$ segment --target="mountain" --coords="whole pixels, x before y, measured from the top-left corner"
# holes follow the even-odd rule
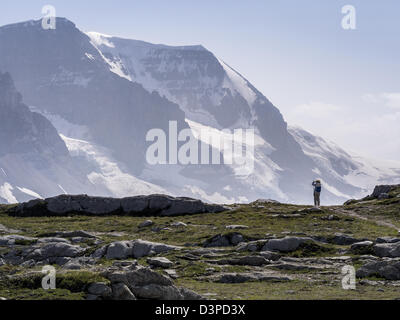
[[[368,164],[362,159],[350,155],[340,148],[300,129],[289,128],[277,108],[243,76],[202,46],[174,46],[157,45],[140,41],[109,36],[94,32],[87,32],[92,42],[102,53],[111,71],[131,81],[139,83],[150,92],[156,91],[170,100],[178,104],[184,112],[189,124],[194,131],[201,127],[207,127],[219,132],[224,128],[254,128],[259,142],[256,147],[256,166],[255,173],[247,178],[251,185],[258,185],[268,194],[280,199],[288,200],[307,201],[309,192],[309,182],[317,177],[322,177],[326,188],[325,201],[334,202],[347,198],[360,196],[377,181],[392,182],[389,177],[399,177],[399,171],[390,167],[399,168],[400,164],[396,163],[390,164],[384,163],[380,169]],[[314,152],[310,152],[310,145],[306,137],[320,145]],[[368,184],[357,183],[358,179],[350,179],[352,175],[359,177],[366,176],[362,181],[368,180]],[[320,161],[324,156],[327,161]]]
[[[299,127],[289,126],[289,131],[291,134],[302,147],[304,153],[313,159],[315,167],[313,170],[318,176],[324,171],[324,187],[336,195],[348,198],[352,197],[352,193],[346,194],[345,192],[344,185],[348,184],[359,187],[362,191],[362,194],[366,194],[377,184],[397,184],[400,180],[400,164],[395,161],[389,161],[369,159],[348,153],[333,142],[314,135],[307,131]],[[342,182],[341,186],[338,182]]]
[[[310,202],[311,181],[320,176],[327,187],[322,200],[331,203],[363,195],[363,186],[343,177],[357,173],[364,174],[362,165],[352,157],[343,156],[340,149],[333,149],[327,163],[317,161],[319,155],[326,157],[326,149],[314,150],[317,155],[311,153],[303,132],[290,129],[278,109],[243,76],[202,46],[185,46],[173,47],[114,37],[92,32],[84,33],[66,18],[57,18],[56,30],[42,30],[40,21],[30,21],[0,27],[0,70],[10,72],[29,109],[49,119],[57,130],[68,150],[68,155],[78,167],[75,178],[89,180],[91,185],[97,188],[96,194],[124,196],[142,193],[160,192],[183,196],[192,196],[214,202],[244,202],[267,197],[283,201]],[[188,128],[197,147],[202,144],[215,150],[219,147],[200,133],[206,131],[214,138],[226,138],[233,143],[236,136],[226,133],[226,129],[254,129],[254,142],[246,142],[247,149],[254,147],[254,154],[250,155],[253,171],[236,164],[209,165],[205,164],[150,164],[146,156],[149,146],[146,136],[150,130],[158,129],[168,134],[172,120],[178,133]],[[387,174],[377,170],[366,174],[377,180]],[[82,186],[79,193],[92,192],[91,188]],[[178,148],[186,144],[184,140],[176,142]],[[167,138],[167,148],[174,143]],[[25,179],[34,181],[28,174]],[[393,169],[388,176],[397,172]]]
[[[0,202],[11,203],[30,199],[34,197],[40,197],[64,193],[66,188],[69,192],[76,193],[85,190],[95,193],[102,193],[106,191],[91,184],[87,179],[83,171],[74,164],[74,160],[70,157],[67,147],[50,121],[38,113],[33,112],[23,103],[21,94],[17,91],[9,73],[0,73],[0,116],[1,120],[0,133]]]

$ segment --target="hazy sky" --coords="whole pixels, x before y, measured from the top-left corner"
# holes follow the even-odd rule
[[[116,0],[112,1],[92,0],[0,0],[0,25],[32,19],[40,18],[42,5],[51,4],[57,9],[57,16],[70,18],[82,31],[92,31],[170,45],[201,44],[238,71],[251,82],[280,109],[288,123],[299,125],[313,133],[332,140],[349,151],[375,158],[400,160],[400,0],[251,0],[247,1],[227,0]],[[343,16],[341,10],[344,5],[353,5],[356,10],[356,30],[343,30],[341,23]]]

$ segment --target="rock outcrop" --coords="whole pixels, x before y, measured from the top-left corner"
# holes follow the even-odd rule
[[[400,280],[400,259],[386,259],[386,260],[374,262],[370,262],[362,266],[356,273],[356,277],[362,278],[372,276],[377,276],[382,277],[388,280]]]
[[[105,255],[107,259],[125,259],[133,257],[134,258],[140,258],[146,256],[167,252],[173,250],[178,250],[180,247],[168,245],[167,244],[150,242],[139,239],[132,241],[120,241],[111,243],[104,251]]]
[[[138,196],[123,198],[93,197],[86,195],[62,195],[42,200],[38,199],[20,204],[9,211],[9,215],[22,217],[37,216],[51,216],[86,215],[96,216],[119,215],[142,216],[174,216],[190,214],[207,213],[214,213],[226,211],[226,207],[219,205],[205,203],[199,200],[185,197],[176,197],[154,194],[156,195]]]
[[[194,292],[185,288],[176,287],[170,278],[152,270],[149,268],[136,265],[121,267],[117,268],[113,267],[103,273],[103,276],[111,282],[113,290],[111,295],[130,297],[130,301],[135,297],[139,299],[175,300],[198,300],[203,299],[201,296]]]
[[[372,195],[371,193],[371,197],[379,199],[382,199],[386,197],[381,195],[387,195],[388,197],[389,192],[390,192],[395,189],[400,187],[400,185],[376,185],[374,189]]]

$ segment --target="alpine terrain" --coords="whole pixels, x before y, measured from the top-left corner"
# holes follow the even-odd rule
[[[288,202],[310,202],[312,194],[311,183],[315,178],[321,178],[324,186],[322,203],[337,203],[352,198],[364,196],[375,183],[397,183],[400,178],[400,163],[378,164],[352,155],[334,144],[313,135],[300,128],[289,127],[278,109],[246,79],[226,63],[202,46],[185,46],[175,47],[81,31],[71,21],[58,17],[55,31],[42,29],[40,20],[13,24],[0,27],[0,71],[8,74],[2,76],[0,104],[3,123],[0,132],[0,202],[11,203],[32,198],[53,196],[62,193],[120,197],[158,193],[199,198],[208,202],[222,203],[249,202],[261,198],[270,198]],[[254,129],[255,135],[253,155],[254,170],[245,170],[236,164],[152,164],[147,161],[146,152],[151,144],[146,137],[151,129],[160,129],[168,134],[171,128],[171,122],[175,123],[177,132],[188,128],[194,141],[214,149],[218,147],[199,133],[206,128],[214,138],[226,135],[226,129]],[[183,145],[186,140],[179,139],[178,147]],[[7,99],[3,92],[16,96]],[[173,142],[167,138],[168,147],[173,147]]]

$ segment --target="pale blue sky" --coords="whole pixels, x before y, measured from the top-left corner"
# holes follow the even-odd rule
[[[0,5],[0,25],[32,19],[40,19],[42,5],[51,4],[57,9],[57,15],[72,20],[82,31],[94,31],[157,43],[174,45],[201,44],[241,73],[272,101],[281,111],[290,124],[297,124],[314,133],[330,139],[349,150],[375,158],[400,160],[400,41],[400,0],[254,0],[247,1],[225,0],[141,0],[87,1],[69,0],[1,0]],[[354,5],[357,15],[357,30],[344,30],[341,26],[341,8],[346,4]]]

